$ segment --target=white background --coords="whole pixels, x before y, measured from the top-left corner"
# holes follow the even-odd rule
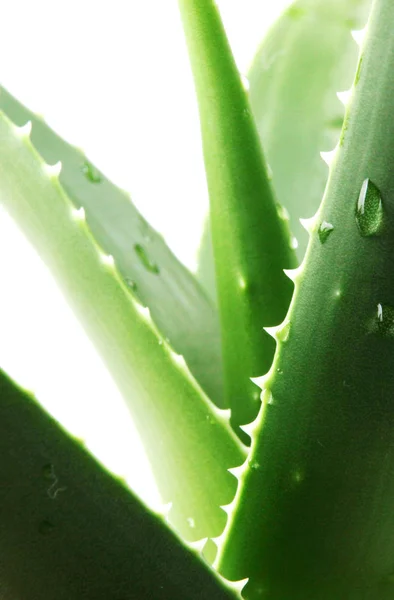
[[[49,124],[68,141],[82,147],[90,159],[113,181],[130,192],[137,207],[162,234],[175,252],[191,269],[195,268],[196,251],[208,202],[200,143],[198,115],[193,86],[176,0],[67,0],[8,0],[2,7],[2,33],[0,37],[1,84],[31,109],[43,115]],[[63,300],[46,269],[7,216],[0,211],[0,367],[36,394],[42,403],[72,432],[85,440],[92,451],[114,471],[126,477],[132,487],[152,506],[157,506],[160,500],[137,436],[117,390],[105,368]],[[264,31],[289,0],[222,0],[218,2],[240,72],[245,73]]]

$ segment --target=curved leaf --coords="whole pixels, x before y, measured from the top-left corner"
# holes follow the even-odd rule
[[[223,407],[223,375],[218,315],[193,275],[182,265],[165,244],[164,240],[145,220],[133,205],[129,196],[113,184],[87,160],[83,153],[60,138],[38,117],[24,107],[4,89],[0,87],[0,108],[16,124],[20,126],[30,120],[33,124],[32,143],[49,165],[61,160],[62,164],[60,181],[77,209],[83,206],[89,227],[97,242],[105,252],[113,256],[117,266],[126,283],[142,303],[150,309],[152,317],[161,333],[178,353],[183,355],[192,373],[209,396],[219,407]]]
[[[255,425],[255,438],[248,468],[240,475],[241,485],[220,557],[221,571],[231,578],[250,577],[244,596],[249,599],[331,600],[335,598],[350,600],[390,600],[394,593],[394,515],[392,510],[394,487],[394,280],[392,273],[394,258],[394,173],[392,164],[394,152],[394,37],[393,33],[394,5],[390,0],[375,0],[366,32],[366,41],[361,50],[362,66],[355,80],[340,143],[333,160],[324,199],[311,230],[311,239],[302,269],[291,274],[297,284],[289,316],[290,328],[287,341],[280,345],[272,370],[263,380],[263,410]]]
[[[299,221],[299,217],[308,218],[315,214],[322,198],[327,178],[326,168],[320,158],[320,151],[330,151],[338,141],[344,116],[344,108],[336,96],[337,91],[348,90],[351,85],[357,63],[357,46],[349,33],[364,26],[372,0],[298,0],[287,9],[270,30],[258,51],[248,74],[250,88],[249,95],[252,109],[269,164],[272,170],[273,185],[279,201],[287,210],[290,216],[290,227],[298,241],[298,258],[303,258],[308,240],[308,236]]]
[[[15,127],[5,115],[0,115],[0,202],[18,224],[46,264],[113,377],[130,410],[143,442],[164,501],[173,501],[170,520],[185,537],[194,539],[221,534],[227,515],[218,507],[232,501],[237,482],[226,470],[243,460],[243,450],[232,432],[227,419],[209,400],[191,375],[184,362],[160,336],[149,314],[135,299],[117,272],[112,259],[101,254],[80,214],[76,213],[58,180],[58,170],[48,166],[37,154],[25,129]]]
[[[26,600],[39,598],[43,600],[120,600],[124,598],[139,600],[202,600],[207,598],[230,599],[241,598],[218,578],[196,554],[188,549],[168,528],[160,516],[152,513],[117,479],[96,462],[80,443],[64,431],[31,396],[15,385],[4,373],[0,371],[0,545],[1,549],[0,584],[2,600]]]

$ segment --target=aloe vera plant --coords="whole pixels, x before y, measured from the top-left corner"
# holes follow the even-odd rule
[[[0,587],[2,598],[150,599],[245,598],[252,600],[390,600],[394,594],[393,448],[394,340],[394,212],[393,208],[394,104],[394,6],[391,0],[297,0],[279,19],[261,46],[251,71],[249,93],[244,89],[214,0],[179,0],[199,107],[204,156],[210,199],[209,223],[199,280],[182,266],[121,190],[109,182],[80,152],[63,141],[5,90],[0,92],[0,200],[45,261],[114,378],[138,428],[164,502],[173,503],[165,515],[154,515],[118,478],[104,468],[39,405],[38,401],[0,371]],[[296,249],[290,227],[302,220],[310,241]],[[324,191],[319,145],[329,138],[335,150],[322,156],[329,164]],[[335,96],[346,80],[350,86],[344,120]],[[365,25],[358,55],[350,30]]]

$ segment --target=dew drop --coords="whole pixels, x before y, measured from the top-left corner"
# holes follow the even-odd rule
[[[82,167],[82,171],[86,178],[87,179],[92,183],[99,183],[102,181],[102,177],[98,170],[88,161],[86,160],[83,165]]]
[[[290,248],[293,249],[297,249],[299,245],[298,241],[296,237],[292,237],[291,241],[290,242]]]
[[[319,239],[322,244],[326,242],[328,238],[333,231],[334,230],[334,226],[332,224],[325,221],[322,221],[322,222],[319,227],[318,232]]]
[[[192,517],[188,517],[187,520],[188,523],[191,528],[195,528],[195,521]]]
[[[300,483],[304,478],[304,477],[303,473],[300,470],[296,470],[293,474],[293,478],[296,483]]]
[[[277,206],[277,211],[280,218],[286,221],[289,221],[290,217],[290,216],[286,208],[278,203]]]
[[[250,469],[254,470],[258,470],[260,468],[260,464],[257,461],[253,460],[249,460],[248,462]]]
[[[279,368],[277,368],[276,371],[278,375],[282,375],[283,374],[283,370]]]
[[[245,91],[248,92],[250,88],[250,84],[249,80],[247,76],[243,74],[241,74],[241,79],[242,85]]]
[[[43,535],[48,535],[52,533],[54,529],[54,525],[50,522],[46,520],[44,520],[40,522],[39,527],[39,533]]]
[[[383,335],[390,337],[394,335],[394,307],[384,304],[377,304],[376,327],[378,332]]]
[[[133,280],[132,279],[126,278],[126,280],[125,280],[128,286],[132,291],[136,292],[138,289],[137,283]]]
[[[261,395],[262,403],[272,405],[274,402],[272,392],[268,389],[264,389]]]
[[[146,269],[152,273],[157,274],[161,271],[160,270],[157,264],[152,261],[149,257],[145,249],[140,244],[136,244],[134,247],[136,253],[141,262]]]
[[[383,220],[383,211],[382,200],[380,192],[376,185],[369,179],[365,179],[362,185],[356,207],[356,221],[360,231],[363,236],[372,236],[378,234],[381,228]]]

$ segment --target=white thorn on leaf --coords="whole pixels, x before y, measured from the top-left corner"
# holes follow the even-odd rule
[[[250,380],[257,386],[262,389],[264,389],[264,387],[266,380],[266,375],[262,375],[264,376],[255,377],[251,377]]]
[[[234,500],[232,502],[226,505],[221,505],[220,507],[227,515],[228,516],[232,513],[236,504]]]
[[[250,423],[245,425],[241,425],[239,426],[242,431],[243,431],[252,438],[256,430],[258,423],[258,418],[256,419]]]
[[[192,542],[188,541],[187,544],[190,548],[194,550],[198,553],[201,554],[203,550],[208,539],[207,537],[205,538],[203,538],[200,540]]]
[[[213,411],[218,417],[227,421],[230,420],[231,416],[231,409],[229,408],[225,409],[221,409],[217,407],[213,407]]]
[[[150,319],[150,312],[149,308],[144,306],[141,304],[137,302],[135,304],[136,309],[140,314],[142,316],[146,319]]]
[[[324,152],[320,152],[320,155],[321,157],[328,166],[330,166],[334,158],[336,152],[336,148],[335,147],[332,151]]]
[[[30,120],[23,125],[21,126],[15,126],[15,130],[18,136],[22,138],[29,137],[32,129],[32,121]]]
[[[100,255],[101,261],[104,265],[105,265],[113,267],[114,265],[114,259],[112,255],[107,255],[103,253]]]
[[[299,245],[299,243],[296,237],[294,235],[291,239],[290,244],[290,248],[293,249],[297,249]]]
[[[273,326],[271,327],[263,327],[264,331],[269,334],[272,338],[276,340],[276,335],[279,329],[279,326]]]
[[[84,207],[81,206],[79,209],[72,209],[72,215],[75,220],[80,221],[85,221],[85,212]]]
[[[183,355],[177,353],[171,349],[170,350],[170,354],[173,361],[177,364],[182,367],[186,367],[186,363],[184,358]]]
[[[353,30],[352,29],[351,34],[356,43],[360,46],[362,45],[367,31],[367,27],[366,25],[363,29],[359,30]]]
[[[169,517],[173,504],[172,502],[167,502],[169,503],[163,504],[154,512],[160,516],[166,521],[168,521]]]
[[[302,272],[303,271],[303,267],[302,263],[297,268],[293,269],[283,269],[283,271],[287,277],[295,283]]]
[[[336,94],[341,103],[346,107],[348,103],[352,93],[352,89],[348,89],[350,90],[347,90],[339,92]]]
[[[240,477],[244,472],[246,468],[246,462],[239,466],[227,469],[227,471],[233,475],[238,479],[240,478]]]
[[[304,229],[310,234],[312,233],[314,228],[316,224],[316,218],[314,215],[313,217],[307,218],[299,218],[299,221]]]
[[[246,578],[244,579],[233,582],[227,582],[227,583],[233,590],[238,592],[241,593],[248,582],[250,578]]]
[[[53,165],[50,165],[46,163],[44,163],[43,167],[45,171],[48,175],[50,177],[55,177],[59,176],[60,173],[62,168],[62,164],[61,161],[59,161]]]

